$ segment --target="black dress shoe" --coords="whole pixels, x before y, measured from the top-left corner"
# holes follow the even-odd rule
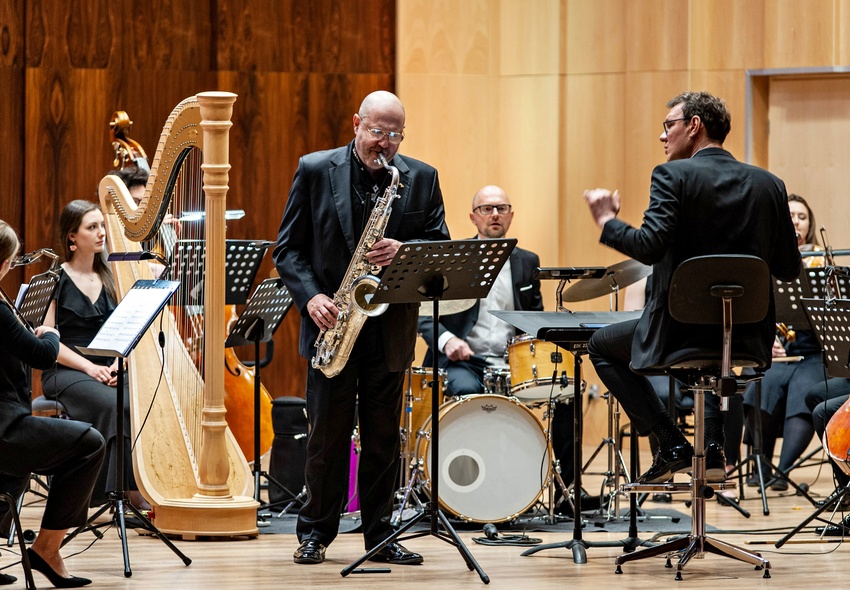
[[[405,547],[398,543],[393,542],[388,544],[375,554],[369,558],[370,561],[383,562],[399,565],[417,565],[422,564],[424,560],[423,556],[417,553],[409,551]]]
[[[92,583],[90,579],[74,576],[64,577],[59,574],[38,554],[30,548],[27,548],[27,555],[30,563],[31,569],[37,571],[46,577],[53,586],[57,588],[78,588]]]
[[[705,449],[706,467],[706,478],[709,483],[720,483],[725,482],[727,478],[726,471],[726,461],[723,447],[719,444],[707,444]]]
[[[846,515],[837,525],[829,525],[825,527],[815,527],[815,533],[827,536],[850,537],[850,515]]]
[[[301,542],[300,546],[295,552],[293,556],[293,562],[300,564],[319,564],[324,562],[326,547],[315,540],[309,539]]]
[[[18,579],[14,576],[2,573],[0,573],[0,585],[9,585],[15,583]]]
[[[667,449],[659,449],[654,458],[651,466],[648,471],[639,477],[636,483],[643,484],[650,484],[666,482],[672,478],[675,473],[684,472],[690,470],[692,465],[692,460],[694,451],[690,443],[686,442],[677,446]]]

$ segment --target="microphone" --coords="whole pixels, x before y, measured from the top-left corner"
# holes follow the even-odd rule
[[[494,540],[498,539],[499,534],[497,529],[495,525],[491,523],[488,523],[483,526],[483,531],[487,539]]]

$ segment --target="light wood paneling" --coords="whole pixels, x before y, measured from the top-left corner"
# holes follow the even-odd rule
[[[808,0],[804,3],[793,0],[769,0],[765,6],[765,67],[771,68],[806,67],[834,65],[835,28],[833,23],[836,16],[837,4],[835,0]]]
[[[407,74],[429,73],[450,74],[490,74],[491,36],[491,14],[498,4],[487,0],[468,0],[460,3],[450,0],[399,0],[398,4],[398,53],[397,58],[398,70]]]
[[[633,0],[625,4],[626,40],[626,70],[632,72],[637,71],[682,70],[688,67],[688,29],[689,3],[678,0]]]
[[[724,99],[731,114],[732,120],[731,130],[724,144],[724,148],[731,152],[736,158],[743,161],[745,157],[744,149],[745,135],[746,100],[745,91],[746,72],[741,70],[693,70],[690,76],[690,90],[705,90]]]
[[[566,4],[566,28],[564,32],[566,39],[566,74],[583,73],[621,72],[625,70],[627,39],[629,32],[629,25],[624,18],[627,0],[598,0],[591,2],[583,0],[564,0]]]
[[[690,37],[690,68],[701,70],[711,70],[741,68],[764,68],[765,4],[773,0],[749,0],[745,2],[734,0],[691,0],[689,33]]]
[[[521,74],[557,74],[561,67],[561,31],[562,15],[560,3],[549,0],[531,0],[524,2],[517,2],[510,0],[502,0],[499,4],[500,10],[499,17],[498,51],[501,75],[505,76]]]
[[[841,65],[850,64],[850,0],[838,0],[835,22],[835,26],[837,42],[837,54],[835,60],[836,64]]]
[[[850,183],[850,169],[847,165],[845,145],[850,129],[850,75],[835,78],[777,79],[771,81],[770,96],[770,169],[785,181],[788,192],[800,194],[807,200],[814,211],[817,227],[826,227],[832,247],[841,249],[850,247],[850,218],[847,214],[846,188]]]

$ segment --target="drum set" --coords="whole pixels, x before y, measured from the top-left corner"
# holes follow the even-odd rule
[[[554,491],[553,486],[559,484],[566,497],[566,488],[559,475],[559,467],[553,457],[550,432],[546,425],[555,401],[568,404],[574,394],[574,366],[573,355],[548,342],[521,335],[509,340],[505,355],[507,366],[485,368],[482,393],[454,398],[443,395],[447,387],[447,372],[440,368],[437,375],[440,430],[440,506],[464,522],[498,522],[512,520],[525,512],[541,499],[544,490]],[[433,370],[428,367],[412,367],[405,373],[404,402],[401,421],[403,480],[400,490],[401,505],[393,518],[394,525],[402,522],[405,508],[412,505],[422,506],[421,495],[430,497],[431,461],[431,419]],[[533,410],[545,406],[542,417]]]

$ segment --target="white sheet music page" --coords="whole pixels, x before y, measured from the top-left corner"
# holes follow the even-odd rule
[[[127,356],[143,333],[179,286],[179,281],[141,280],[135,283],[112,313],[88,347],[79,349],[85,353],[100,356]]]

